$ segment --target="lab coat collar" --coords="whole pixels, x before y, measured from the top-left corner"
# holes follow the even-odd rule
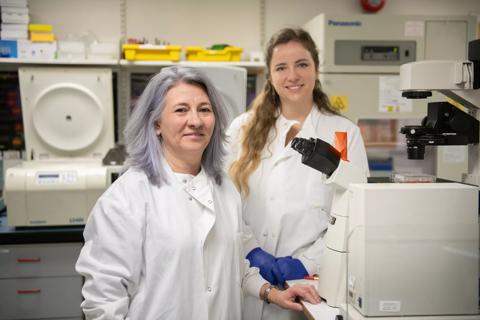
[[[191,196],[199,202],[204,206],[208,208],[210,211],[215,212],[214,208],[213,197],[213,184],[206,174],[205,171],[202,167],[200,172],[186,183],[184,186],[184,190]]]
[[[188,174],[183,174],[175,173],[165,159],[161,159],[167,172],[169,182],[174,184],[179,187],[196,200],[201,204],[210,210],[211,212],[215,212],[214,208],[213,195],[213,184],[211,180],[207,175],[203,167],[201,169],[199,173],[195,176]]]
[[[321,113],[316,105],[314,104],[309,114],[305,120],[303,124],[303,126],[299,133],[298,132],[297,137],[305,138],[308,139],[316,136],[316,126],[318,123],[321,116]]]
[[[280,140],[282,140],[278,142],[284,147],[279,156],[275,161],[276,163],[280,161],[284,160],[292,156],[298,155],[298,152],[291,148],[290,143],[284,146],[286,135],[290,129],[290,127],[299,122],[295,120],[287,120],[284,116],[280,114],[277,119],[276,124],[277,133]],[[314,125],[317,121],[319,112],[315,104],[313,106],[309,114],[305,120],[301,129],[296,137],[309,138],[315,136],[315,125]]]

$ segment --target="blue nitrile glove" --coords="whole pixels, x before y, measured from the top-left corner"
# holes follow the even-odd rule
[[[258,247],[253,249],[248,253],[246,257],[250,262],[250,266],[259,268],[261,276],[271,284],[273,285],[282,284],[286,281],[283,279],[282,274],[276,262],[276,258],[272,255]]]
[[[300,260],[293,258],[290,255],[285,257],[281,257],[276,259],[277,264],[281,272],[282,276],[285,280],[289,280],[302,279],[306,276],[309,276],[307,271]]]

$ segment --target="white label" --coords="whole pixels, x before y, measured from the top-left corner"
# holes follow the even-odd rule
[[[448,163],[455,163],[464,162],[466,159],[467,147],[465,146],[459,145],[461,146],[443,146],[443,160]]]
[[[425,23],[424,21],[407,21],[405,22],[404,35],[407,37],[424,37]]]
[[[382,113],[410,112],[412,112],[412,101],[401,96],[400,85],[400,76],[379,76],[379,107],[378,111]]]
[[[379,301],[379,311],[390,312],[400,312],[401,308],[401,302],[399,301]]]

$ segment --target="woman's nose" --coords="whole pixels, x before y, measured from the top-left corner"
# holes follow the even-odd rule
[[[289,68],[287,74],[287,79],[290,80],[295,80],[299,77],[298,76],[297,72],[295,68]]]
[[[189,114],[188,121],[188,125],[191,126],[195,127],[199,127],[202,125],[202,121],[198,113],[194,111],[191,111]]]

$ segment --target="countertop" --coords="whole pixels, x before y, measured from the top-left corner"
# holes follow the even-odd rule
[[[4,216],[0,218],[0,245],[7,244],[23,244],[46,243],[62,243],[83,242],[83,231],[84,225],[72,226],[46,227],[24,227],[18,228],[8,227],[7,218],[8,217]]]
[[[315,305],[303,300],[301,302],[304,308],[304,314],[308,320],[335,320],[337,315],[339,314],[339,309],[331,307],[323,301],[320,303]],[[316,289],[318,286],[318,280],[305,280],[302,279],[298,280],[291,280],[287,281],[287,286],[292,286],[296,284],[306,284],[313,285]]]

